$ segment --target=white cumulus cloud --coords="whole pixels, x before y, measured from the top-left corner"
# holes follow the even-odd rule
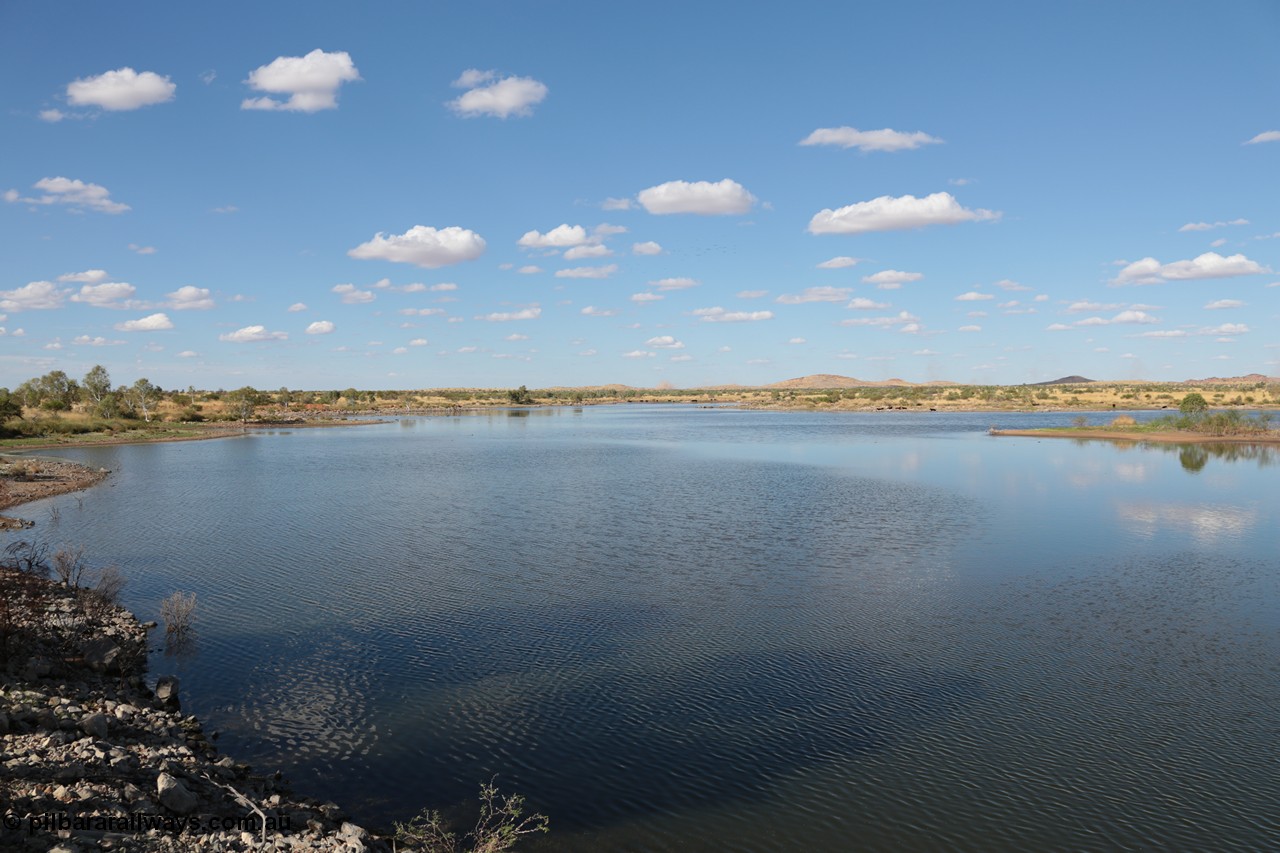
[[[615,316],[618,312],[612,309],[599,308],[595,306],[587,306],[582,309],[580,313],[585,316],[604,317],[610,317]]]
[[[128,332],[169,330],[175,327],[165,313],[156,313],[135,320],[131,320],[116,324],[114,328],[118,331]]]
[[[343,303],[350,304],[362,304],[374,301],[376,297],[372,291],[366,290],[361,290],[354,285],[349,283],[332,286],[331,291],[341,295]]]
[[[1248,220],[1239,218],[1231,221],[1218,221],[1211,223],[1206,222],[1186,223],[1177,230],[1180,232],[1190,232],[1205,231],[1230,226],[1246,225],[1250,224]]]
[[[36,281],[12,290],[0,290],[0,310],[17,312],[27,310],[48,310],[60,307],[69,291],[57,287],[54,283],[46,281]]]
[[[511,116],[528,116],[532,114],[532,107],[542,102],[549,92],[548,86],[530,77],[508,76],[497,80],[496,72],[468,69],[452,85],[469,90],[447,104],[454,112],[464,117],[491,116],[505,119]]]
[[[623,354],[622,358],[634,359],[651,358],[656,356],[656,354],[650,351],[638,350],[634,350],[627,353]]]
[[[851,288],[820,286],[806,288],[801,294],[783,294],[778,296],[775,301],[782,304],[799,304],[811,302],[842,302],[849,298]]]
[[[883,289],[894,289],[904,283],[919,281],[924,277],[922,273],[901,271],[890,269],[866,276],[862,278],[863,283],[874,284]]]
[[[563,278],[588,279],[603,279],[609,277],[619,269],[615,263],[604,266],[596,267],[580,267],[557,270],[554,277]]]
[[[169,301],[167,305],[174,310],[208,310],[214,308],[215,304],[208,289],[187,285],[167,294]]]
[[[527,248],[562,248],[578,246],[586,243],[588,239],[586,229],[580,225],[571,225],[564,223],[543,234],[535,230],[528,231],[517,241],[519,246]]]
[[[715,183],[706,181],[688,182],[680,180],[668,182],[642,190],[637,196],[639,203],[651,214],[674,214],[687,213],[705,215],[733,215],[748,213],[757,199],[741,185],[727,178]]]
[[[541,308],[535,305],[527,308],[512,312],[496,312],[485,315],[479,315],[474,319],[492,322],[501,322],[527,320],[537,319],[541,313]]]
[[[125,67],[93,77],[77,79],[66,87],[67,102],[75,106],[96,106],[109,111],[127,111],[172,100],[177,86],[167,77],[149,71],[137,72],[132,67]]]
[[[326,321],[316,321],[308,325],[304,332],[309,335],[320,335],[332,333],[336,328],[333,322],[325,320]]]
[[[853,127],[844,126],[836,128],[818,128],[798,144],[803,146],[830,145],[847,149],[855,147],[861,151],[882,151],[889,152],[915,149],[927,144],[941,144],[943,140],[919,131],[908,133],[885,128],[879,130],[861,131]]]
[[[719,306],[696,309],[691,313],[705,322],[751,322],[771,319],[774,315],[772,311],[736,312],[730,312]]]
[[[1219,299],[1206,304],[1202,307],[1207,310],[1230,309],[1243,307],[1245,303],[1239,300],[1231,299]]]
[[[245,343],[262,342],[274,340],[287,340],[288,334],[282,331],[268,331],[264,325],[250,325],[231,333],[220,335],[219,340],[226,342]]]
[[[300,302],[296,302],[289,306],[288,312],[294,313],[308,310],[308,306],[304,303]]]
[[[853,318],[840,321],[840,325],[844,326],[869,327],[896,327],[909,328],[913,331],[919,331],[919,318],[904,310],[895,315],[867,318]]]
[[[63,282],[72,282],[92,284],[103,282],[109,277],[105,270],[97,269],[91,269],[82,272],[65,274],[58,277],[58,281]]]
[[[975,291],[969,291],[955,297],[955,301],[979,301],[990,300],[994,298],[993,294],[988,294]]]
[[[698,280],[686,277],[673,277],[648,282],[648,284],[662,291],[682,290],[694,287],[699,284]]]
[[[33,186],[44,194],[25,198],[12,189],[4,194],[5,200],[12,203],[17,202],[35,205],[47,205],[64,204],[76,210],[91,210],[112,214],[119,214],[131,209],[128,205],[111,200],[109,191],[104,186],[60,176],[38,180]]]
[[[1273,130],[1260,133],[1245,142],[1244,144],[1254,144],[1280,141],[1280,130]]]
[[[288,95],[287,101],[266,96],[245,99],[240,106],[245,110],[274,110],[306,112],[337,108],[337,91],[344,82],[360,80],[360,76],[349,54],[344,51],[328,53],[318,48],[301,57],[282,56],[252,71],[245,82],[254,90],[279,95]]]
[[[995,286],[1007,291],[1030,291],[1032,288],[1010,279],[1002,279],[995,282]]]
[[[106,282],[99,284],[84,284],[78,293],[71,296],[71,301],[83,303],[102,308],[122,308],[139,307],[135,304],[129,304],[130,299],[137,290],[133,285],[122,282]]]
[[[1271,272],[1270,268],[1263,266],[1241,254],[1237,254],[1225,257],[1215,252],[1208,252],[1189,260],[1183,260],[1162,264],[1154,258],[1148,257],[1126,265],[1112,282],[1116,284],[1153,284],[1175,281],[1223,278],[1266,273]]]
[[[451,226],[439,230],[428,226],[416,225],[401,235],[384,235],[381,231],[370,240],[348,251],[350,257],[358,259],[375,259],[403,263],[411,263],[424,268],[436,268],[476,259],[484,253],[487,244],[480,235],[467,229]]]
[[[855,297],[845,306],[850,309],[861,310],[879,310],[889,307],[888,303],[879,303],[864,297]]]
[[[837,269],[850,267],[859,263],[860,259],[847,256],[837,256],[816,265],[818,269]]]
[[[963,208],[949,192],[939,192],[920,198],[910,195],[898,197],[885,196],[835,209],[824,209],[812,217],[807,230],[814,234],[853,234],[869,232],[912,229],[935,225],[1000,219],[1001,213],[988,210]]]
[[[1120,303],[1101,303],[1089,301],[1078,301],[1070,304],[1065,310],[1069,313],[1077,313],[1116,310],[1125,306]]]
[[[660,254],[664,251],[662,247],[659,243],[652,241],[645,241],[632,244],[632,253],[636,255],[655,255]]]
[[[1081,326],[1094,326],[1120,324],[1151,324],[1158,323],[1159,319],[1141,310],[1128,309],[1120,312],[1110,318],[1105,318],[1098,316],[1091,317],[1077,321],[1074,325]]]
[[[646,341],[646,345],[658,349],[683,349],[685,344],[672,336],[666,335],[651,338]]]
[[[639,292],[633,294],[629,297],[630,301],[641,303],[659,301],[665,299],[664,295],[647,292]]]
[[[564,260],[576,260],[587,258],[607,257],[613,254],[612,250],[602,244],[590,244],[573,247],[567,250],[563,253]]]

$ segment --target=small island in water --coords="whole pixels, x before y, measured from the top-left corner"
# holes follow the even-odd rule
[[[1130,415],[1117,415],[1105,424],[1091,425],[1087,416],[1077,416],[1072,426],[1031,429],[991,429],[990,434],[998,436],[1021,436],[1185,444],[1193,443],[1230,444],[1280,444],[1280,430],[1273,426],[1274,416],[1269,412],[1245,413],[1238,409],[1212,410],[1202,394],[1193,392],[1186,395],[1179,405],[1177,413],[1140,423]]]

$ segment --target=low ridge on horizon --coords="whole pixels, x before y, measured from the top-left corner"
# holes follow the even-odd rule
[[[944,380],[937,380],[921,383],[910,382],[897,377],[879,381],[860,379],[843,375],[822,373],[808,375],[760,386],[769,389],[784,389],[807,388],[821,389],[834,388],[881,387],[951,386],[958,383]]]
[[[1093,383],[1097,380],[1090,379],[1080,375],[1074,374],[1053,380],[1038,382],[1029,384],[1033,386],[1043,386],[1065,384],[1078,384]]]

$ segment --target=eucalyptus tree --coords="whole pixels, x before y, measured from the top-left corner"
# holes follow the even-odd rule
[[[162,389],[155,385],[145,378],[140,378],[128,390],[127,395],[129,401],[137,412],[141,413],[146,422],[150,422],[152,411],[162,395]]]
[[[106,368],[101,365],[96,365],[86,373],[81,382],[80,389],[85,403],[97,414],[108,414],[104,410],[113,407],[109,398],[112,393],[111,379]]]

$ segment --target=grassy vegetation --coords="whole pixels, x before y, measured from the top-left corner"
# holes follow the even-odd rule
[[[1219,437],[1235,437],[1273,434],[1276,431],[1272,428],[1273,414],[1265,412],[1250,416],[1238,410],[1220,411],[1173,415],[1157,419],[1147,426],[1165,430],[1190,432],[1195,434]]]
[[[1201,394],[1193,392],[1184,397],[1177,414],[1171,414],[1140,423],[1128,415],[1116,416],[1106,423],[1090,424],[1087,417],[1081,416],[1074,418],[1072,427],[1050,428],[1036,432],[1067,434],[1081,432],[1096,433],[1100,431],[1127,436],[1136,436],[1175,433],[1186,433],[1190,436],[1231,439],[1250,438],[1273,438],[1280,434],[1280,430],[1274,429],[1275,415],[1270,412],[1246,413],[1237,409],[1209,410]]]

